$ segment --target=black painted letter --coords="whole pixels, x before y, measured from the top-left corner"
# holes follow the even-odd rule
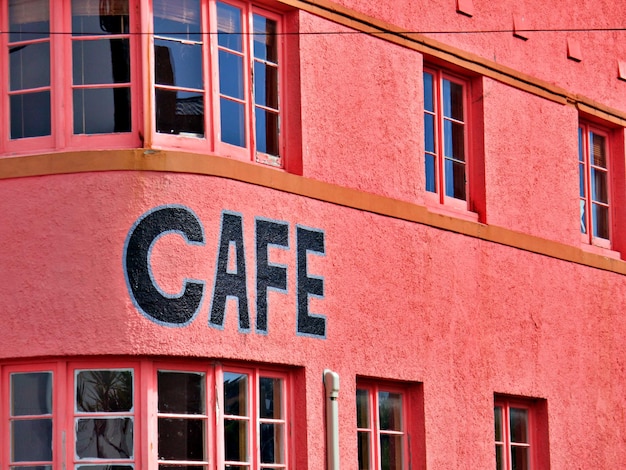
[[[296,234],[297,256],[297,333],[304,335],[325,338],[326,334],[326,317],[319,315],[313,315],[309,314],[309,294],[318,297],[323,297],[324,293],[324,282],[322,277],[309,277],[307,266],[307,253],[325,254],[324,241],[324,232],[308,229],[298,226]]]

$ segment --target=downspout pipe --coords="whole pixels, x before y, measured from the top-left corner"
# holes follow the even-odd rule
[[[336,372],[326,369],[323,374],[323,378],[325,387],[326,407],[326,425],[327,447],[327,470],[340,470],[339,459],[339,430],[338,407],[339,385],[339,376]]]

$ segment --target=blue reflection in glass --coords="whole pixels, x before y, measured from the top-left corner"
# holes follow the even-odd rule
[[[11,95],[10,100],[11,130],[11,138],[15,139],[40,136],[46,136],[51,134],[51,116],[50,93],[48,90],[43,92],[22,94],[18,95]]]
[[[435,153],[435,137],[434,120],[434,116],[429,114],[424,114],[424,122],[425,144],[425,150],[428,152]]]
[[[434,108],[433,95],[434,97],[433,88],[433,75],[424,71],[423,75],[424,89],[424,107],[426,111],[434,112]]]
[[[243,71],[243,57],[221,50],[219,52],[219,71],[220,93],[227,96],[243,100],[244,96]]]
[[[174,41],[155,39],[155,69],[156,83],[160,85],[166,85],[197,89],[203,89],[202,68],[202,46],[198,44],[184,44]]]
[[[153,0],[154,34],[158,36],[167,37],[181,41],[202,41],[200,23],[200,0],[187,0],[184,2],[173,2],[169,0]]]
[[[21,90],[50,86],[50,47],[49,42],[45,42],[12,47],[9,48],[10,66],[10,91]]]
[[[242,103],[235,102],[221,97],[220,102],[221,132],[221,140],[224,142],[241,147],[245,147],[244,107]]]
[[[233,6],[221,2],[217,2],[218,43],[221,46],[235,51],[242,52],[242,41],[241,10]]]
[[[435,159],[433,155],[427,154],[425,156],[425,162],[426,190],[430,192],[436,192],[436,178]]]

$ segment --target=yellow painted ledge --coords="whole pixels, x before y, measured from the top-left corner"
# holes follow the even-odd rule
[[[84,151],[0,158],[0,180],[26,177],[106,171],[151,171],[194,174],[223,178],[268,188],[333,204],[432,227],[570,262],[620,274],[626,274],[626,262],[585,251],[580,248],[521,233],[501,227],[478,223],[428,211],[426,207],[415,204],[311,179],[263,166],[216,156],[173,151],[161,151],[138,149],[123,150]]]

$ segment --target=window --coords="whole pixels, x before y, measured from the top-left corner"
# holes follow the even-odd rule
[[[406,455],[407,451],[404,411],[405,392],[395,387],[378,386],[377,384],[357,384],[356,399],[358,450],[359,470],[401,470],[409,468]]]
[[[579,143],[579,165],[580,229],[585,242],[610,249],[611,227],[611,222],[609,158],[609,133],[588,123],[581,122],[578,129]]]
[[[425,68],[423,73],[424,89],[424,117],[426,190],[435,195],[439,203],[451,204],[464,209],[468,209],[468,153],[467,108],[468,82],[441,70]]]
[[[494,403],[495,448],[496,470],[529,470],[549,468],[548,431],[547,406],[546,401],[541,399],[530,399],[496,395]]]
[[[9,439],[0,446],[0,468],[58,470],[65,468],[76,470],[95,470],[106,467],[127,470],[146,468],[141,460],[142,455],[161,469],[182,468],[202,470],[233,469],[267,470],[272,469],[286,470],[290,469],[289,436],[289,374],[279,371],[248,367],[226,367],[218,364],[204,365],[200,362],[170,365],[144,360],[137,363],[115,362],[67,363],[63,361],[46,364],[3,367],[0,393],[3,403],[0,413],[1,428],[8,430],[0,439]]]

